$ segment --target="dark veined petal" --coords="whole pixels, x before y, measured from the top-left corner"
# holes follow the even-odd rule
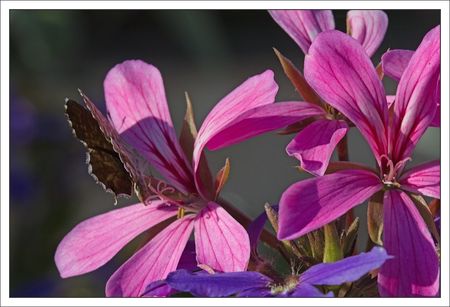
[[[440,77],[437,81],[435,96],[436,101],[437,105],[436,112],[434,117],[430,125],[430,126],[435,127],[440,127],[440,102],[441,98],[440,93]]]
[[[197,264],[195,252],[195,245],[194,241],[190,240],[187,244],[182,254],[177,267],[177,270],[184,269],[190,271],[197,269]],[[149,284],[146,288],[142,296],[145,297],[166,297],[171,295],[177,292],[177,291],[173,289],[168,285],[166,280],[159,280]]]
[[[436,160],[422,164],[421,164],[409,170],[402,175],[399,181],[403,189],[416,193],[435,198],[440,199],[440,160]]]
[[[63,278],[79,275],[95,270],[107,262],[129,242],[141,233],[155,225],[175,215],[177,211],[166,206],[162,202],[158,201],[146,206],[141,203],[114,210],[86,220],[82,222],[69,232],[59,244],[55,254],[55,259],[56,265],[60,273]]]
[[[335,27],[334,18],[331,10],[270,10],[269,12],[272,17],[280,26],[299,46],[305,54],[307,54],[310,46],[313,41],[318,34],[324,31],[334,29]]]
[[[308,54],[305,59],[305,78],[315,91],[328,103],[341,112],[357,126],[369,144],[378,162],[380,162],[381,156],[388,153],[388,111],[385,92],[381,82],[370,59],[361,45],[353,38],[339,31],[331,30],[319,34],[311,46]]]
[[[300,131],[294,139],[289,144],[286,148],[288,155],[293,156],[299,160],[300,160],[300,166],[306,171],[310,172],[311,174],[320,176],[324,175],[331,157],[336,146],[345,135],[348,129],[347,124],[343,121],[342,121],[320,119],[315,121]]]
[[[191,164],[187,159],[178,141],[172,122],[166,99],[164,85],[160,72],[156,67],[139,60],[129,60],[117,65],[108,72],[104,82],[105,98],[109,116],[112,123],[121,136],[155,167],[173,186],[184,192],[191,192],[195,191]]]
[[[241,271],[246,270],[250,256],[250,248],[249,237],[245,229],[235,220],[231,216],[227,211],[213,202],[209,202],[207,206],[197,216],[195,222],[195,237],[197,260],[198,263],[207,265],[215,270],[224,272]]]
[[[383,296],[401,297],[410,296],[435,296],[439,290],[439,262],[432,237],[425,223],[413,202],[406,193],[398,190],[390,190],[385,193],[384,208],[384,246],[389,255],[391,255],[395,258],[387,260],[385,264],[381,267],[378,277],[379,292]]]
[[[427,33],[411,59],[402,76],[398,85],[394,107],[394,115],[390,138],[392,155],[393,162],[398,162],[410,156],[417,143],[425,131],[433,121],[435,115],[437,100],[438,102],[436,90],[440,77],[440,27],[438,26]]]
[[[135,297],[142,296],[145,292],[147,285],[154,281],[163,280],[168,274],[176,269],[179,263],[181,256],[191,234],[194,226],[194,215],[189,215],[176,221],[171,224],[157,235],[122,265],[109,279],[106,286],[106,295],[109,297]]]
[[[261,106],[271,104],[275,101],[275,97],[278,90],[278,86],[275,82],[273,72],[268,70],[260,74],[252,77],[248,79],[221,100],[211,111],[207,116],[198,132],[194,147],[193,160],[195,175],[195,183],[199,192],[204,198],[208,199],[209,192],[205,190],[205,186],[203,186],[198,170],[201,156],[204,148],[211,139],[221,132],[231,123],[242,114]],[[235,140],[230,143],[235,143]]]
[[[388,76],[397,81],[399,81],[402,75],[410,60],[414,53],[415,52],[411,50],[407,50],[396,49],[390,50],[383,54],[381,61],[384,74]]]
[[[206,146],[210,150],[215,150],[223,148],[250,138],[260,134],[282,128],[310,117],[324,115],[324,109],[311,103],[299,101],[290,101],[288,102],[279,102],[258,107],[247,111],[239,115],[218,133],[211,137]]]
[[[382,42],[386,32],[388,24],[388,17],[382,10],[350,10],[347,14],[347,32],[363,46],[370,58],[376,51]]]
[[[377,175],[372,172],[364,170],[346,170],[323,176],[305,180],[296,183],[292,185],[282,194],[279,205],[279,224],[278,239],[287,240],[297,238],[334,220],[342,215],[355,206],[360,204],[382,188],[382,184]]]

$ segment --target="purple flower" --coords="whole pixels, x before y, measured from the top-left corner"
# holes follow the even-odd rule
[[[368,142],[377,161],[378,169],[374,171],[364,166],[298,182],[289,187],[281,196],[279,215],[279,239],[287,240],[299,237],[332,221],[366,200],[378,191],[384,191],[384,245],[389,255],[395,256],[381,267],[378,280],[380,294],[384,296],[432,296],[437,294],[439,289],[439,262],[433,241],[426,224],[408,193],[416,193],[440,199],[440,161],[429,162],[404,171],[405,164],[410,158],[415,146],[433,119],[435,112],[436,84],[439,80],[440,62],[440,27],[436,26],[426,35],[409,62],[400,80],[390,117],[383,86],[367,54],[358,42],[343,33],[332,30],[319,34],[312,44],[305,61],[305,77],[317,93],[354,123]]]
[[[323,294],[316,286],[322,285],[327,286],[339,285],[346,282],[352,282],[357,280],[370,271],[380,267],[387,259],[391,258],[382,247],[374,247],[370,252],[357,255],[332,263],[322,263],[311,267],[299,275],[291,275],[280,281],[276,281],[258,272],[242,272],[220,273],[209,274],[204,272],[197,272],[193,273],[186,270],[178,270],[168,275],[166,282],[171,288],[182,292],[189,292],[195,296],[206,297],[224,297],[235,295],[242,297],[333,297],[333,292]],[[150,285],[148,289],[154,289],[156,285]]]
[[[192,163],[183,150],[176,136],[167,104],[162,77],[157,68],[141,61],[127,61],[112,68],[106,78],[104,84],[109,121],[97,110],[96,115],[102,117],[102,122],[111,124],[123,140],[137,150],[167,181],[171,186],[160,184],[153,188],[158,199],[145,200],[146,206],[142,203],[111,211],[87,220],[77,225],[60,243],[55,254],[55,261],[62,277],[74,276],[93,271],[107,262],[123,247],[141,233],[162,222],[177,215],[181,208],[186,214],[165,228],[137,252],[116,271],[107,283],[106,292],[107,296],[140,296],[150,282],[164,279],[168,274],[176,269],[189,238],[194,230],[197,262],[225,272],[245,270],[250,256],[249,239],[246,230],[215,202],[216,196],[211,184],[202,180],[201,171],[199,166],[204,148],[217,149],[239,142],[264,132],[283,127],[311,115],[320,114],[320,109],[291,102],[273,104],[278,87],[274,80],[272,71],[268,71],[250,78],[220,101],[206,118],[198,132],[193,148]],[[173,194],[180,198],[172,199]]]

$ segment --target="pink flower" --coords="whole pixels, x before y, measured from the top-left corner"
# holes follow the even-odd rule
[[[399,81],[410,60],[415,51],[398,49],[393,49],[395,50],[390,50],[383,54],[381,63],[382,65],[383,73],[393,79]],[[440,127],[440,80],[438,80],[436,84],[436,93],[434,96],[436,100],[437,109],[433,120],[430,124],[430,126],[435,127]]]
[[[202,181],[199,166],[204,147],[216,149],[233,144],[267,131],[280,128],[309,116],[322,113],[319,108],[293,102],[273,103],[278,89],[270,70],[250,78],[220,101],[206,118],[198,133],[193,150],[192,164],[184,153],[176,136],[166,100],[163,81],[159,71],[153,66],[140,61],[126,61],[110,70],[104,82],[106,103],[110,122],[121,138],[135,149],[166,179],[170,186],[163,183],[150,187],[157,196],[140,203],[106,213],[89,219],[77,225],[60,243],[56,252],[55,261],[61,276],[65,278],[93,271],[107,262],[130,241],[146,230],[176,215],[181,207],[185,213],[184,217],[175,220],[138,251],[111,276],[106,287],[106,296],[140,296],[150,282],[164,279],[171,272],[179,268],[180,258],[191,234],[194,230],[196,255],[198,264],[205,264],[216,270],[227,272],[246,270],[250,252],[249,239],[246,230],[215,202],[215,195],[211,188],[212,184]],[[96,108],[96,115],[106,124],[110,124]]]
[[[295,183],[284,192],[280,200],[278,237],[283,240],[297,238],[334,220],[349,210],[365,201],[378,191],[384,191],[384,245],[389,255],[395,256],[381,267],[378,277],[379,291],[384,296],[435,296],[439,289],[439,261],[430,232],[409,194],[416,193],[435,198],[440,198],[440,168],[439,161],[428,162],[404,172],[405,163],[410,159],[415,146],[435,116],[436,83],[439,79],[440,63],[440,30],[439,25],[427,34],[409,62],[399,82],[392,112],[390,116],[383,86],[367,54],[358,42],[343,33],[332,30],[319,34],[312,44],[305,61],[305,78],[317,93],[354,123],[368,142],[377,161],[378,171],[367,168],[345,170]]]
[[[272,17],[287,33],[299,46],[306,55],[312,43],[318,34],[324,31],[335,29],[335,21],[331,10],[270,10],[269,12]],[[375,53],[382,41],[386,32],[388,24],[388,17],[383,11],[377,10],[350,10],[347,14],[347,33],[357,40],[364,48],[370,57]]]
[[[320,176],[324,175],[335,147],[345,136],[349,128],[346,119],[327,104],[321,101],[324,97],[316,97],[315,102],[325,110],[322,116],[316,116],[312,122],[302,129],[286,148],[287,154],[298,159],[302,168],[313,175]],[[336,28],[331,10],[271,10],[269,12],[273,18],[299,46],[306,55],[309,51],[311,44],[319,33]],[[352,10],[347,13],[347,32],[361,44],[369,56],[372,56],[383,40],[388,24],[388,17],[383,11],[373,10]],[[305,97],[310,103],[314,102],[309,100]]]

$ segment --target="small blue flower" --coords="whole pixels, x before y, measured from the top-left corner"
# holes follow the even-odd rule
[[[339,285],[343,283],[356,281],[368,272],[381,266],[387,259],[391,258],[382,247],[375,247],[369,252],[346,258],[342,260],[332,263],[322,263],[311,267],[302,274],[290,276],[280,283],[274,281],[270,278],[258,272],[247,271],[243,272],[218,273],[210,274],[203,272],[193,272],[186,270],[178,270],[168,275],[167,280],[150,284],[147,288],[146,296],[151,296],[153,291],[163,284],[174,290],[191,293],[195,296],[204,297],[224,297],[235,295],[242,297],[333,297],[332,291],[324,295],[316,286],[323,285],[328,286]]]

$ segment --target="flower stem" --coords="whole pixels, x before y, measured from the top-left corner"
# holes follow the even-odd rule
[[[338,144],[337,147],[338,157],[339,161],[349,161],[348,148],[348,146],[347,135],[345,135]]]

